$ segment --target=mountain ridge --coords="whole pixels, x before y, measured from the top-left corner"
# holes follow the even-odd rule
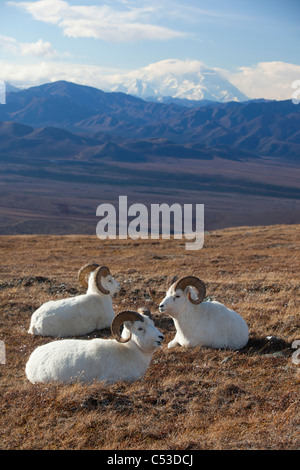
[[[10,121],[0,122],[0,157],[15,157],[16,155],[31,158],[48,157],[57,160],[79,160],[87,162],[99,158],[117,161],[140,162],[152,159],[154,157],[170,157],[180,159],[211,160],[216,157],[239,161],[260,158],[256,155],[243,151],[235,151],[222,145],[212,147],[205,145],[184,143],[180,144],[168,139],[127,139],[105,134],[93,135],[76,134],[61,128],[49,127],[37,128]]]
[[[297,160],[300,153],[300,109],[289,100],[281,101],[256,100],[243,102],[211,103],[196,107],[186,107],[181,105],[151,102],[120,92],[105,92],[96,88],[60,81],[15,92],[7,92],[7,104],[0,107],[0,121],[12,121],[35,127],[53,127],[62,128],[76,134],[87,134],[106,133],[128,139],[166,138],[183,145],[193,142],[209,146],[226,145],[236,149],[254,154]]]
[[[126,194],[129,200],[146,204],[158,203],[205,204],[205,230],[231,226],[285,223],[299,223],[299,203],[300,107],[289,101],[282,102],[259,100],[245,102],[203,103],[190,107],[175,104],[149,102],[123,93],[109,93],[89,87],[65,82],[55,82],[30,89],[7,93],[7,104],[0,106],[0,233],[94,233],[97,222],[95,215],[98,203],[106,201],[116,205],[118,194]]]

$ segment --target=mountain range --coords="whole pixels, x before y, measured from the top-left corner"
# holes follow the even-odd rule
[[[195,154],[197,159],[199,147],[230,148],[232,153],[243,152],[258,156],[269,156],[297,160],[300,153],[300,109],[290,101],[256,101],[220,103],[214,102],[192,108],[172,103],[168,104],[145,101],[127,94],[118,92],[106,93],[97,89],[66,82],[57,82],[14,92],[7,93],[6,105],[0,106],[0,121],[11,121],[39,128],[52,127],[60,128],[73,133],[72,141],[91,146],[110,141],[116,144],[130,140],[144,140],[155,139],[160,141],[159,145],[167,145],[170,152],[170,143],[191,146],[196,149]],[[62,133],[51,131],[44,132],[49,140],[50,132],[54,140],[61,142]],[[75,139],[74,134],[85,135],[88,141]]]
[[[101,200],[115,202],[117,191],[143,203],[164,202],[205,203],[206,229],[238,225],[255,225],[263,223],[292,223],[300,221],[297,208],[299,204],[300,107],[289,101],[271,101],[259,100],[239,102],[191,101],[169,98],[165,103],[144,100],[121,92],[106,92],[90,87],[59,81],[21,90],[7,92],[6,103],[0,107],[0,233],[95,233],[95,209]]]

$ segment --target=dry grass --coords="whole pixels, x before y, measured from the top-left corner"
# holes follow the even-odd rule
[[[159,450],[224,449],[299,449],[299,367],[292,363],[291,341],[300,339],[299,308],[299,225],[228,229],[205,234],[205,247],[197,252],[185,251],[183,241],[113,241],[101,242],[94,236],[1,236],[0,241],[1,263],[0,296],[0,339],[6,342],[7,363],[0,366],[0,445],[2,449],[151,449]],[[154,354],[151,365],[143,379],[131,384],[120,382],[108,387],[97,383],[86,385],[32,385],[26,379],[24,368],[29,355],[37,345],[48,342],[49,338],[33,337],[27,334],[31,313],[44,301],[83,292],[77,283],[76,274],[79,267],[90,260],[108,265],[123,287],[114,302],[117,312],[127,307],[134,308],[147,304],[155,315],[156,323],[166,336],[165,346]],[[166,344],[174,335],[173,323],[169,318],[157,313],[157,308],[149,299],[145,289],[150,285],[157,291],[164,291],[166,276],[172,273],[194,274],[206,281],[208,295],[239,311],[249,324],[251,334],[248,345],[241,351],[226,351],[203,348],[168,350]],[[109,336],[109,330],[95,332],[88,336]],[[278,340],[268,341],[267,335],[273,335]]]

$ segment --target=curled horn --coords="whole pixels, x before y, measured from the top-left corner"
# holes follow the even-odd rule
[[[110,271],[108,267],[104,266],[100,266],[96,269],[95,274],[95,280],[98,290],[104,294],[110,294],[110,292],[103,287],[101,283],[101,277],[105,277],[109,275],[110,273]]]
[[[195,300],[191,298],[191,294],[189,292],[188,294],[188,298],[190,302],[197,305],[198,304],[202,303],[205,297],[206,293],[206,288],[204,283],[198,278],[194,276],[187,276],[182,278],[177,281],[174,287],[174,292],[176,289],[180,289],[184,290],[187,286],[191,286],[195,287],[198,291],[198,298]]]
[[[84,287],[88,287],[88,279],[87,281],[88,276],[91,272],[96,270],[99,266],[99,264],[94,263],[92,264],[87,264],[81,267],[79,271],[78,272],[78,280],[80,284]]]
[[[170,275],[169,277],[168,275],[167,282],[167,290],[177,281],[178,277],[177,275]]]
[[[132,321],[130,322],[137,321],[144,321],[144,319],[142,315],[136,312],[132,311],[123,311],[119,313],[114,317],[114,318],[111,325],[111,331],[113,336],[117,341],[121,343],[125,343],[129,341],[131,338],[131,333],[129,337],[130,338],[122,338],[121,336],[120,329],[122,325],[125,321]]]
[[[154,292],[154,291],[149,288],[148,287],[148,292],[150,296],[153,301],[154,302],[158,304],[160,303],[160,301],[158,297]]]
[[[160,304],[161,300],[159,299],[158,295],[154,293],[154,291],[149,288],[148,287],[148,292],[151,298],[155,303]],[[167,291],[171,286],[178,278],[178,276],[176,275],[169,275],[167,279]]]
[[[138,310],[139,313],[149,317],[151,319],[153,319],[150,309],[147,307],[142,307],[138,308]]]

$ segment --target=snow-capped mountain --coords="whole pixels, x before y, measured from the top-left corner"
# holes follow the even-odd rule
[[[244,101],[248,99],[245,95],[229,82],[220,69],[209,68],[196,60],[189,61],[189,60],[184,61],[168,59],[147,66],[115,78],[115,82],[111,87],[111,91],[118,91],[130,94],[145,99],[154,99],[157,101],[163,101],[165,97],[170,97],[176,99],[193,100],[197,101],[204,100],[208,100],[221,102],[236,101]]]

